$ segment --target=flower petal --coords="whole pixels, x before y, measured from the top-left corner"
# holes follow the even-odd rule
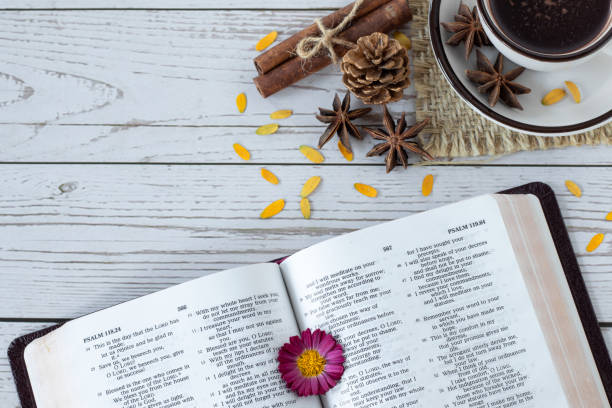
[[[321,376],[322,377],[325,379],[331,389],[332,388],[337,384],[337,381],[334,379],[328,374],[324,372]]]
[[[303,377],[299,377],[291,386],[291,389],[298,392],[298,395],[303,396],[305,395],[304,392],[307,383],[307,379]]]
[[[299,380],[304,378],[299,370],[294,366],[291,370],[283,374],[282,373],[282,378],[288,383],[292,383]]]
[[[279,363],[278,368],[279,371],[283,376],[288,373],[294,371],[292,370],[297,370],[299,373],[299,370],[296,365],[295,362],[283,362]]]
[[[344,367],[340,365],[332,364],[328,364],[325,369],[325,372],[332,378],[337,380],[340,379],[340,378],[344,371]]]
[[[320,342],[319,347],[319,351],[321,355],[325,358],[327,353],[332,350],[337,343],[336,342],[332,336],[326,333],[325,334],[324,336]]]
[[[340,364],[344,362],[345,360],[341,349],[339,350],[334,350],[328,353],[326,357],[325,357],[327,362],[333,364]]]
[[[302,341],[303,341],[305,346],[307,349],[311,349],[312,347],[312,334],[310,330],[311,329],[308,329],[302,332]]]
[[[312,334],[312,348],[316,350],[318,350],[318,349],[322,336],[326,333],[317,328]]]
[[[297,336],[295,336],[290,339],[291,345],[291,346],[296,347],[296,350],[300,350],[296,353],[298,354],[301,354],[306,347],[306,346],[301,338]]]
[[[316,377],[312,377],[308,379],[310,390],[310,394],[308,395],[318,395],[319,393],[319,385],[318,381]]]
[[[316,377],[318,383],[319,389],[319,393],[322,394],[326,393],[330,389],[330,385],[328,383],[326,379],[323,375],[319,375],[321,376]]]
[[[282,348],[279,352],[278,359],[279,362],[289,362],[294,363],[297,361],[298,355],[294,354],[295,353],[290,353],[283,349]]]
[[[303,344],[300,339],[293,340],[293,338],[292,338],[290,343],[286,343],[283,347],[284,350],[289,353],[298,356],[302,353],[305,348]]]

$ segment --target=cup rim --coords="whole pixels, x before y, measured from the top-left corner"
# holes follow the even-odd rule
[[[513,42],[509,40],[507,36],[503,33],[493,21],[484,4],[484,0],[477,0],[477,5],[478,11],[481,17],[481,25],[483,21],[499,41],[500,41],[506,46],[525,57],[543,62],[554,63],[561,63],[573,61],[580,59],[592,54],[606,46],[612,37],[612,28],[608,28],[608,31],[592,44],[572,54],[549,55],[533,52],[518,46]]]
[[[452,67],[444,49],[440,24],[440,8],[442,0],[431,0],[428,16],[428,26],[430,34],[430,41],[433,51],[434,57],[443,75],[448,82],[459,97],[470,106],[489,119],[503,126],[520,132],[524,132],[532,134],[554,136],[578,133],[593,129],[605,124],[612,120],[612,109],[598,116],[582,122],[567,125],[557,126],[550,126],[536,125],[518,121],[498,113],[480,100],[469,90],[463,84],[455,71]]]

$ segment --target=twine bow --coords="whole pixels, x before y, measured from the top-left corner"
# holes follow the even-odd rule
[[[296,52],[299,57],[303,59],[308,59],[316,55],[324,48],[328,50],[331,60],[336,65],[338,61],[338,57],[334,49],[334,45],[342,45],[350,48],[354,46],[354,43],[335,37],[344,30],[349,23],[355,18],[358,9],[365,0],[356,0],[352,9],[348,15],[333,29],[329,29],[324,26],[320,18],[316,19],[315,22],[321,32],[321,36],[315,36],[307,37],[301,40],[296,47]]]

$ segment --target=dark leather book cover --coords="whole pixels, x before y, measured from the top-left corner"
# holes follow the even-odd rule
[[[545,183],[536,182],[499,192],[503,194],[532,194],[538,197],[542,207],[562,265],[575,303],[605,390],[609,401],[612,405],[612,363],[591,302],[586,289],[572,245],[553,190]],[[8,354],[22,408],[37,408],[28,375],[24,359],[24,352],[27,345],[34,340],[62,326],[56,325],[46,329],[28,334],[14,340],[9,347]],[[284,258],[280,258],[272,262],[280,263]]]

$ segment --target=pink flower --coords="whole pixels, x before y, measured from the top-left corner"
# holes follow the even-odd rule
[[[324,394],[331,388],[335,386],[340,379],[344,371],[343,362],[344,364],[343,348],[332,336],[318,329],[313,332],[308,328],[299,336],[290,337],[290,343],[285,343],[279,352],[278,358],[279,364],[278,369],[288,386],[300,396],[320,395]]]

